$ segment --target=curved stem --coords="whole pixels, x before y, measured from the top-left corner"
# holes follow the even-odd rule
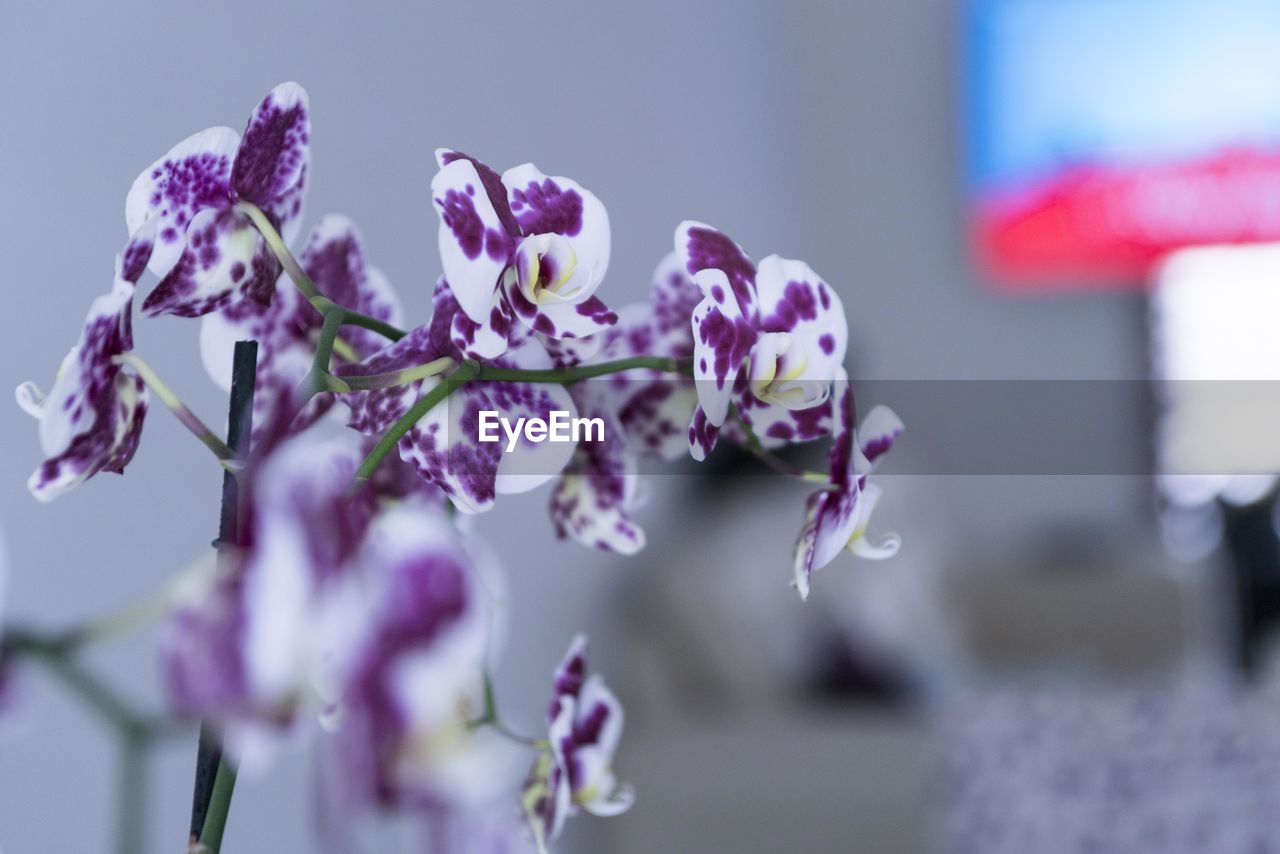
[[[330,372],[330,364],[336,339],[345,317],[345,310],[331,303],[323,311],[324,320],[313,357],[311,369],[303,382],[302,397],[304,402],[319,393],[326,391],[347,391],[345,384],[333,377]]]
[[[545,740],[541,740],[522,735],[508,728],[502,721],[498,712],[491,676],[487,668],[482,671],[482,683],[484,710],[480,717],[467,722],[467,729],[474,730],[483,727],[488,727],[506,739],[524,746],[539,749],[543,749],[549,746]]]
[[[445,378],[410,407],[380,439],[359,466],[348,489],[348,496],[354,496],[371,477],[383,460],[396,446],[399,440],[420,420],[438,404],[445,400],[452,392],[462,387],[476,377],[479,366],[473,362],[464,362],[453,374]]]
[[[344,309],[346,313],[344,320],[344,325],[362,328],[372,331],[392,341],[397,341],[406,336],[406,332],[386,322],[365,314]]]
[[[180,422],[222,461],[227,462],[235,459],[236,455],[213,431],[190,410],[145,360],[134,352],[127,352],[114,358],[116,364],[131,367],[156,396],[175,416]]]
[[[39,662],[104,721],[122,734],[145,738],[159,732],[161,728],[154,719],[139,713],[95,675],[70,658],[71,648],[66,645],[64,637],[47,638],[32,632],[14,629],[5,634],[3,646],[4,655],[25,655]]]
[[[235,207],[249,217],[277,259],[303,295],[320,311],[324,313],[324,306],[335,304],[320,292],[316,284],[303,269],[265,213],[254,204],[241,199]],[[395,341],[407,334],[393,325],[343,306],[346,316],[344,324],[363,327]]]
[[[651,356],[641,356],[588,365],[541,370],[511,369],[484,365],[480,365],[476,379],[523,382],[568,384],[591,378],[629,370],[645,368],[670,373],[687,373],[691,368],[691,362],[672,358]]]
[[[452,358],[443,357],[427,363],[403,370],[369,375],[344,376],[337,378],[351,390],[374,390],[403,385],[443,373],[451,369],[455,363]]]
[[[248,216],[284,269],[304,296],[310,301],[321,295],[316,285],[305,272],[265,213],[257,206],[250,202],[242,200],[237,203],[236,208]]]
[[[829,475],[805,469],[791,464],[765,449],[751,426],[743,419],[734,405],[733,415],[745,437],[744,448],[776,472],[808,483],[817,484],[826,489],[836,489],[830,481]]]

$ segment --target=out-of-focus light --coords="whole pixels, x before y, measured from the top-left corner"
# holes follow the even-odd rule
[[[1161,490],[1175,505],[1194,506],[1219,498],[1241,505],[1259,500],[1271,491],[1280,468],[1280,336],[1275,332],[1280,313],[1280,244],[1250,246],[1206,247],[1182,250],[1171,255],[1160,267],[1152,300],[1152,353],[1155,373],[1159,380],[1162,411],[1156,437]]]

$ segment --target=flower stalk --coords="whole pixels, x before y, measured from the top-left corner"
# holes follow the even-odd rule
[[[347,491],[348,498],[358,494],[374,473],[385,457],[394,449],[401,438],[438,404],[445,400],[451,393],[461,388],[476,377],[479,365],[469,360],[461,364],[454,373],[445,378],[420,399],[394,423],[380,439],[359,466]]]
[[[257,206],[250,202],[242,200],[237,203],[237,209],[248,215],[254,225],[286,272],[302,294],[317,310],[326,315],[329,307],[336,305],[321,293],[317,285],[304,270],[266,214]],[[349,325],[367,329],[395,341],[405,336],[405,332],[392,325],[378,319],[344,307],[344,317],[341,325]]]
[[[209,449],[221,462],[228,463],[236,459],[236,454],[197,416],[191,411],[145,360],[134,352],[127,352],[113,358],[115,363],[132,368],[164,406],[172,412],[181,424]]]

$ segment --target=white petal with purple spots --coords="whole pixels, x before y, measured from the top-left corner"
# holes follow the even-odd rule
[[[197,213],[206,209],[222,210],[231,207],[230,186],[231,165],[240,141],[239,134],[227,127],[215,127],[193,135],[182,141],[140,174],[134,182],[126,198],[126,224],[132,238],[149,224],[154,230],[155,245],[147,265],[154,275],[163,277],[172,269],[183,252],[188,227]]]
[[[717,268],[699,271],[693,278],[703,295],[703,299],[694,310],[691,321],[694,343],[694,375],[700,406],[710,424],[720,427],[727,416],[736,380],[758,335],[741,311],[729,288],[729,281],[725,273]]]
[[[605,207],[595,195],[571,179],[559,176],[546,176],[530,162],[503,172],[502,181],[507,188],[510,208],[524,235],[558,235],[564,237],[576,260],[575,269],[563,289],[568,293],[577,294],[582,300],[591,295],[605,276],[611,254],[611,236],[608,216]]]
[[[485,321],[495,298],[502,274],[509,264],[514,245],[499,212],[491,201],[476,165],[468,158],[458,158],[442,167],[433,179],[431,186],[434,204],[441,221],[438,240],[444,273],[461,308],[474,323]]]

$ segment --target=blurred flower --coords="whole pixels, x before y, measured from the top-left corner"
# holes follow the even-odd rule
[[[684,375],[647,369],[634,369],[587,382],[592,386],[606,388],[626,437],[637,453],[671,461],[688,453],[687,427],[698,402],[693,381]],[[601,353],[592,361],[608,361],[640,356],[655,356],[686,360],[692,359],[695,346],[689,318],[703,297],[684,270],[684,265],[674,251],[662,260],[653,274],[650,302],[623,306],[618,325],[597,337],[602,339]]]
[[[468,725],[481,699],[488,627],[472,556],[459,535],[442,516],[411,500],[385,512],[376,520],[357,559],[366,572],[364,627],[357,642],[350,669],[345,673],[337,731],[340,783],[356,801],[387,806],[458,802],[462,806],[483,803],[497,786],[491,774],[502,761],[494,752],[493,734],[472,732]]]
[[[415,467],[422,477],[441,488],[459,510],[470,514],[490,510],[497,494],[527,492],[555,477],[567,464],[575,449],[571,443],[545,442],[536,445],[523,437],[512,452],[505,453],[505,442],[480,442],[479,412],[492,411],[513,422],[520,418],[549,419],[555,410],[571,418],[577,415],[572,397],[561,385],[487,381],[472,383],[452,393],[415,424],[397,444],[401,458]],[[392,373],[425,364],[442,357],[462,358],[448,334],[455,318],[462,316],[451,290],[442,280],[436,289],[432,319],[365,361],[337,370],[338,376]],[[350,427],[370,436],[382,435],[422,397],[446,379],[441,376],[433,376],[384,389],[354,391],[341,395],[351,409]],[[546,369],[554,367],[549,355],[537,340],[528,334],[512,336],[512,346],[491,363],[505,368]]]
[[[559,538],[570,537],[586,546],[628,555],[638,552],[645,546],[645,533],[630,517],[630,512],[638,502],[639,479],[635,454],[629,450],[628,443],[605,390],[595,382],[580,383],[573,393],[581,416],[600,420],[600,436],[592,435],[579,442],[551,497],[550,514]]]
[[[238,301],[202,318],[201,353],[206,370],[219,386],[230,391],[232,356],[236,341],[250,339],[258,341],[257,378],[254,399],[255,434],[271,422],[275,410],[290,403],[298,386],[309,371],[323,317],[291,282],[280,279],[271,287],[275,295],[267,305],[251,300]],[[328,215],[313,228],[298,261],[320,292],[336,304],[396,325],[401,322],[401,307],[397,296],[381,270],[367,263],[363,241],[354,223],[343,215]],[[386,339],[363,328],[343,327],[342,338],[360,358],[370,357],[386,344]],[[333,397],[321,394],[311,400],[294,426],[295,430],[310,423],[332,406]]]
[[[441,149],[436,152],[440,168],[432,183],[433,200],[441,219],[439,242],[444,274],[462,310],[452,321],[451,335],[456,345],[470,358],[491,359],[505,351],[514,320],[549,338],[583,339],[614,324],[617,318],[594,294],[606,272],[610,251],[610,228],[604,204],[571,179],[546,176],[529,163],[498,174],[482,162],[459,152]]]
[[[341,692],[339,675],[361,629],[362,582],[354,562],[373,517],[374,501],[367,493],[348,504],[344,495],[359,462],[359,440],[350,435],[324,440],[305,434],[286,441],[264,459],[255,459],[242,477],[242,500],[247,508],[240,546],[228,546],[219,572],[175,611],[164,646],[166,680],[171,702],[181,712],[236,723],[275,725],[292,721],[301,702],[318,698],[321,707],[335,703]]]
[[[103,470],[121,474],[136,450],[147,406],[147,389],[140,378],[117,363],[116,358],[132,349],[132,300],[136,286],[123,275],[123,258],[117,257],[113,289],[92,303],[79,340],[63,360],[48,396],[31,382],[22,383],[16,390],[17,403],[39,421],[39,440],[46,459],[28,480],[28,487],[36,498],[46,502]]]
[[[806,504],[806,522],[796,546],[794,583],[803,599],[808,597],[811,573],[826,566],[844,549],[864,558],[881,559],[895,556],[900,546],[900,538],[892,533],[874,544],[867,534],[870,519],[881,494],[880,486],[869,482],[869,477],[879,459],[888,452],[905,427],[898,416],[885,406],[877,406],[866,416],[861,427],[854,429],[855,409],[852,389],[845,371],[841,368],[835,384],[840,395],[837,410],[839,420],[829,455],[831,489],[814,492]]]
[[[689,445],[695,459],[703,460],[714,446],[720,427],[725,423],[731,403],[736,405],[738,416],[766,449],[817,438],[830,431],[830,387],[844,358],[847,341],[847,323],[839,296],[807,264],[773,255],[763,260],[758,269],[742,249],[724,234],[701,223],[686,221],[676,229],[676,251],[704,297],[692,313],[694,336],[694,372],[699,402],[689,429]]]
[[[297,83],[284,83],[274,88],[255,109],[242,136],[226,126],[207,129],[182,141],[138,176],[128,194],[125,213],[133,248],[150,247],[147,266],[161,280],[142,305],[145,314],[203,315],[245,296],[267,302],[281,267],[245,212],[235,209],[241,199],[259,207],[288,242],[294,234],[301,212],[309,159],[309,113],[306,93]]]
[[[549,751],[540,754],[526,782],[522,802],[536,842],[541,849],[558,837],[566,818],[583,810],[597,816],[614,816],[628,810],[634,802],[634,791],[628,786],[619,784],[612,770],[612,761],[623,729],[623,711],[620,703],[605,685],[599,674],[587,675],[586,638],[580,635],[574,640],[555,674],[553,699],[549,711]]]

